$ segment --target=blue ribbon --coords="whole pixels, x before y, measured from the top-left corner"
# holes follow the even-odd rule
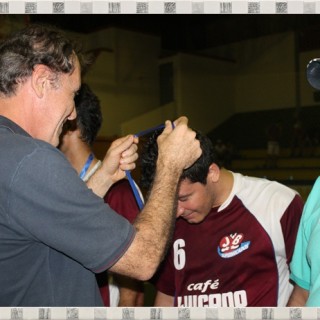
[[[84,178],[89,167],[94,157],[92,152],[91,154],[90,152],[90,154],[86,162],[79,175],[79,176],[83,181],[83,177]]]
[[[125,172],[133,192],[139,208],[141,211],[144,206],[144,204],[142,200],[139,192],[136,185],[133,180],[133,179],[129,170],[126,170]],[[139,132],[134,135],[136,137],[140,137],[152,132],[158,130],[165,128],[165,126],[166,125],[162,124],[155,127],[150,128]],[[172,126],[174,129],[174,125],[172,122]]]

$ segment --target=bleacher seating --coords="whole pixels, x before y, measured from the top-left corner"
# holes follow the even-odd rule
[[[231,141],[238,149],[262,149],[266,148],[266,132],[267,128],[271,123],[280,122],[282,127],[281,143],[282,147],[290,147],[291,143],[292,132],[296,114],[299,113],[300,119],[310,135],[320,131],[320,106],[311,106],[309,107],[304,107],[299,109],[295,108],[290,108],[271,110],[255,111],[251,112],[237,113],[230,117],[224,122],[207,134],[214,141],[221,138],[224,142]]]
[[[266,168],[266,150],[262,149],[251,149],[247,150],[241,150],[239,158],[233,160],[230,169],[236,172],[240,172],[246,175],[266,178],[270,180],[274,180],[284,184],[298,191],[305,200],[306,200],[314,182],[320,173],[320,157],[301,157],[297,158],[288,156],[290,149],[284,149],[280,154],[276,168]]]
[[[214,143],[219,139],[226,143],[231,142],[237,151],[232,161],[229,166],[231,170],[247,175],[259,177],[263,177],[283,183],[297,190],[305,200],[309,193],[315,180],[320,173],[320,149],[319,142],[313,138],[318,138],[317,133],[320,128],[320,108],[316,106],[312,107],[306,107],[299,109],[299,117],[303,125],[306,138],[302,153],[298,155],[292,153],[292,139],[294,118],[297,113],[297,108],[260,111],[235,114],[226,121],[211,132],[208,135]],[[282,132],[280,142],[280,153],[278,158],[276,167],[271,168],[267,166],[267,126],[275,122],[281,122]],[[312,145],[309,141],[314,139]]]

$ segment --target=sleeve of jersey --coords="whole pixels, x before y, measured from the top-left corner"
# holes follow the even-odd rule
[[[291,261],[292,257],[297,234],[298,230],[303,209],[303,202],[302,198],[297,194],[293,199],[281,218],[281,225],[284,239],[287,261],[288,265]]]
[[[170,254],[167,255],[165,259],[161,264],[152,280],[152,282],[155,286],[157,290],[167,295],[175,297],[175,272],[172,260],[172,251],[171,249]]]
[[[124,253],[134,238],[135,231],[130,223],[111,209],[102,199],[94,194],[78,176],[76,172],[62,154],[54,148],[39,147],[30,155],[22,160],[18,169],[12,181],[8,204],[10,224],[33,243],[38,242],[59,251],[77,261],[87,268],[95,272],[100,272],[112,266]]]
[[[304,207],[298,232],[296,241],[292,260],[290,265],[291,271],[290,278],[298,285],[306,290],[310,290],[311,268],[308,258],[307,253],[311,234],[312,230],[319,221],[320,213],[320,179],[318,178],[309,195],[306,203]]]
[[[139,212],[139,208],[136,201],[132,190],[129,183],[127,179],[122,179],[111,187],[107,193],[104,199],[107,204],[114,210],[131,222],[132,224]]]

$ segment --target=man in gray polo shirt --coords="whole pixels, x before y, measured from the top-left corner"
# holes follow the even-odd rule
[[[184,116],[176,120],[174,130],[170,121],[166,122],[164,133],[158,138],[159,150],[157,173],[149,199],[133,226],[104,203],[102,198],[112,184],[125,176],[125,170],[134,170],[137,157],[137,139],[131,135],[116,140],[107,151],[101,167],[86,184],[82,181],[61,152],[56,149],[64,122],[75,118],[74,97],[81,85],[81,55],[71,41],[66,38],[61,31],[48,27],[31,25],[6,39],[0,46],[0,160],[1,164],[0,197],[0,306],[98,306],[102,304],[94,273],[98,273],[106,269],[142,280],[147,280],[153,275],[163,256],[173,226],[176,203],[176,187],[182,170],[191,165],[202,154],[194,133],[187,125],[187,120]]]

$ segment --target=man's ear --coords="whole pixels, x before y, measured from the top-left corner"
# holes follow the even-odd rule
[[[212,163],[209,168],[208,176],[208,180],[209,179],[213,182],[217,182],[219,180],[220,174],[220,169],[218,165],[214,163]]]
[[[39,64],[35,66],[32,74],[31,81],[32,87],[34,91],[39,98],[42,98],[45,92],[45,91],[50,83],[50,76],[52,79],[52,72],[49,68],[44,65]]]

